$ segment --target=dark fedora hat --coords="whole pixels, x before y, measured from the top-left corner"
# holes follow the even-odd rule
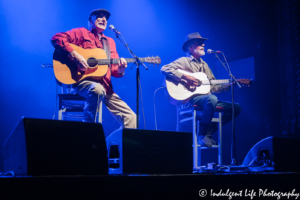
[[[186,36],[185,41],[182,46],[182,50],[185,52],[186,52],[186,48],[189,44],[190,42],[194,40],[198,40],[202,42],[208,39],[206,38],[202,38],[198,32],[194,32],[196,33],[192,33]]]
[[[89,17],[89,20],[91,20],[91,16],[95,16],[94,15],[96,16],[102,13],[105,15],[106,15],[106,20],[108,20],[111,14],[110,13],[110,12],[104,9],[94,9],[96,10],[92,10]]]

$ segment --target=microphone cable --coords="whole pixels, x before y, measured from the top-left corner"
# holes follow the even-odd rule
[[[154,95],[154,113],[155,123],[155,127],[156,129],[154,130],[157,130],[157,126],[156,113],[155,100],[155,98],[156,92],[160,89],[166,88],[164,87],[165,86],[161,87],[155,90]]]
[[[141,102],[142,110],[144,125],[144,129],[146,129],[145,117],[144,110],[143,102],[142,91],[141,81],[139,81],[139,83],[141,94]],[[139,117],[138,115],[137,117]]]
[[[58,109],[57,107],[59,106],[57,105],[58,99],[58,85],[56,82],[56,89],[54,90],[56,90],[55,94],[56,92],[55,103],[55,107],[52,119],[54,120],[56,116],[56,113]]]

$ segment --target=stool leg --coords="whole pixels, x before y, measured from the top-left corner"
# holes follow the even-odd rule
[[[59,108],[58,115],[58,120],[63,120],[63,114],[62,113],[66,111],[66,108],[61,108],[60,110]]]
[[[98,123],[102,123],[102,102],[104,101],[101,101],[99,106],[98,113]]]
[[[196,110],[194,110],[193,113],[193,159],[194,169],[198,169],[199,165],[198,167],[198,147],[197,140],[196,119]]]
[[[219,137],[218,146],[219,144],[218,153],[218,161],[221,166],[223,164],[222,159],[223,155],[222,157],[222,149],[223,151],[222,145],[223,141],[222,143],[222,114],[223,113],[219,112]]]
[[[60,109],[58,113],[58,120],[62,120],[62,110]]]
[[[179,118],[180,113],[179,106],[177,106],[177,122],[176,131],[179,131],[180,127],[179,128],[180,124],[180,120],[179,122],[180,116]]]

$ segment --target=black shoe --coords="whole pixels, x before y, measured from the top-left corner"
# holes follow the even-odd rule
[[[199,145],[211,148],[213,144],[212,143],[211,139],[207,136],[202,135],[198,135],[197,138],[198,144],[201,144]]]
[[[216,141],[214,140],[213,140],[212,136],[207,136],[210,140],[213,146],[214,145],[218,145]]]

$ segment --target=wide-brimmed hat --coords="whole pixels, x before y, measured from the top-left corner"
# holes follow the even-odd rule
[[[106,20],[108,20],[111,14],[110,13],[110,12],[104,9],[94,9],[96,10],[92,10],[89,17],[89,20],[91,20],[91,16],[95,15],[96,16],[100,14],[100,13],[104,13],[102,14],[106,15]]]
[[[202,38],[198,32],[194,32],[196,33],[192,33],[186,36],[185,41],[182,46],[182,50],[185,52],[186,52],[186,48],[190,42],[194,40],[198,40],[203,42],[204,41],[208,39],[206,38]]]

